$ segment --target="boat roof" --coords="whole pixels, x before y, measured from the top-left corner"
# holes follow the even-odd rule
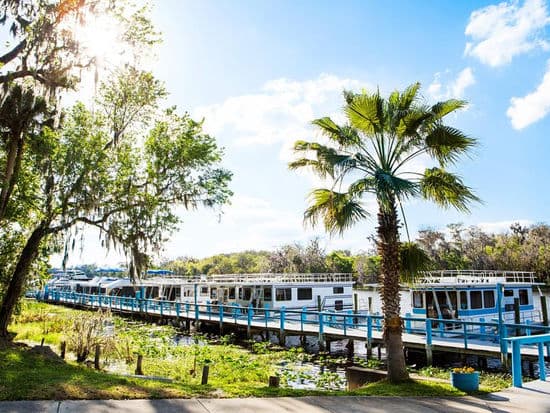
[[[161,284],[220,284],[225,285],[234,284],[238,285],[279,284],[327,283],[330,284],[353,284],[352,274],[346,273],[257,273],[255,274],[222,274],[204,275],[197,277],[157,277],[141,280],[142,285]]]
[[[426,286],[435,286],[486,285],[494,285],[498,284],[509,285],[536,285],[541,283],[537,282],[535,272],[517,271],[495,270],[439,270],[437,271],[428,271],[420,272],[419,277],[415,280],[414,287],[419,288]]]

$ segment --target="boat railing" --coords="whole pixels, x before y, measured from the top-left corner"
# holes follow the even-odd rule
[[[159,284],[199,284],[216,283],[239,284],[259,284],[282,283],[313,283],[311,282],[340,283],[353,282],[352,274],[348,273],[256,273],[252,274],[220,274],[206,275],[191,277],[179,276],[163,277],[156,277],[144,279],[140,282],[144,285]]]
[[[256,283],[260,284],[277,283],[296,283],[319,282],[353,282],[352,274],[348,273],[258,273],[254,274],[219,274],[209,275],[205,278],[205,282],[231,283]]]
[[[522,283],[533,284],[537,283],[535,272],[519,271],[485,270],[440,270],[436,271],[427,271],[421,272],[415,284],[456,284],[511,283]]]

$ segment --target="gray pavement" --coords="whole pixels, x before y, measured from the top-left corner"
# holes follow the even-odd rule
[[[426,397],[330,397],[268,398],[218,399],[173,399],[151,400],[109,400],[55,401],[26,401],[0,402],[0,413],[105,413],[109,412],[134,413],[266,413],[286,412],[297,413],[380,413],[384,412],[439,413],[499,413],[508,412],[535,413],[550,413],[550,382],[533,381],[525,384],[523,389],[512,388],[483,397],[430,398]]]

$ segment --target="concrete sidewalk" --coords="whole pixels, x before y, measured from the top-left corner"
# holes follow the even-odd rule
[[[464,412],[483,413],[519,412],[524,413],[550,413],[550,382],[534,381],[526,384],[522,389],[511,388],[501,392],[491,394],[485,397],[430,398],[426,397],[321,397],[218,399],[174,399],[152,400],[103,400],[81,401],[30,401],[0,402],[0,413],[25,413],[29,412],[60,413],[105,413],[109,412],[134,413],[266,413],[284,412],[305,413],[368,413],[390,412],[431,413],[435,412],[448,413],[460,413]]]

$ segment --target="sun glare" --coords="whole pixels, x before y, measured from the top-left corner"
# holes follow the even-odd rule
[[[79,43],[82,53],[94,59],[97,66],[102,69],[106,69],[123,64],[125,57],[125,51],[121,42],[122,34],[123,34],[117,21],[111,16],[105,15],[92,15],[86,19],[85,23],[77,27],[74,32],[76,38]]]

